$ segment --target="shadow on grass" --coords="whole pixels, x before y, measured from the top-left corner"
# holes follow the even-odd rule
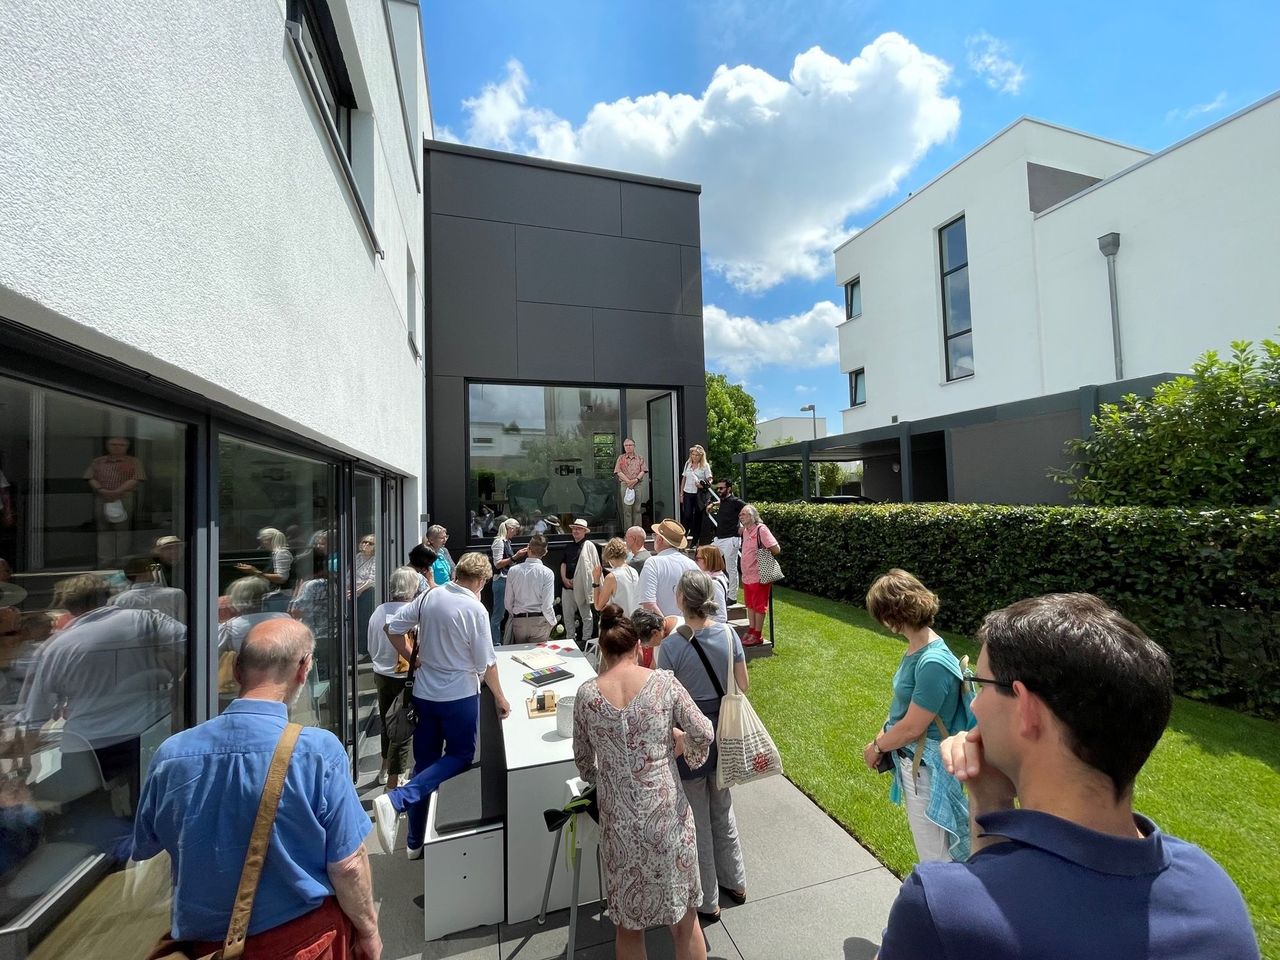
[[[1168,729],[1187,737],[1200,749],[1211,756],[1224,757],[1235,755],[1250,757],[1268,765],[1272,771],[1280,772],[1280,723],[1240,714],[1229,709],[1182,698],[1176,698]]]

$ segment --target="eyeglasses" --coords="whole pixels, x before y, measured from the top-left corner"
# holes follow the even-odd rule
[[[361,545],[370,544],[374,544],[376,540],[372,539],[366,539],[361,541]]]
[[[964,682],[972,684],[978,689],[987,684],[1008,689],[1012,689],[1013,685],[1013,681],[1004,681],[992,678],[983,678],[977,676],[970,671],[966,671],[963,675]]]

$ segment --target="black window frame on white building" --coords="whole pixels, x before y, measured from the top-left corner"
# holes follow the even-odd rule
[[[946,381],[951,382],[966,379],[974,375],[972,335],[972,322],[967,250],[967,228],[965,216],[961,214],[938,229],[938,239]],[[962,364],[965,357],[969,360],[967,367]]]
[[[850,407],[854,408],[866,405],[866,381],[865,368],[859,368],[849,372]],[[861,400],[857,398],[861,392]]]
[[[856,277],[844,284],[846,321],[862,316],[862,302],[860,284],[860,277]]]

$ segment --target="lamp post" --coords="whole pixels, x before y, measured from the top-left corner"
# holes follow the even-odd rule
[[[805,405],[800,408],[800,412],[811,412],[813,430],[813,440],[816,441],[816,409],[815,404],[811,403]],[[820,488],[820,467],[816,474],[815,485],[815,497],[820,497],[821,493]]]

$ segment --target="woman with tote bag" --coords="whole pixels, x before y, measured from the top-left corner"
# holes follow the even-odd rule
[[[716,589],[709,575],[696,569],[684,572],[676,586],[676,600],[686,622],[658,646],[655,666],[672,671],[700,709],[715,724],[719,720],[722,695],[730,684],[745,691],[749,682],[742,645],[731,627],[713,620],[718,605]],[[736,904],[746,901],[746,874],[730,792],[719,785],[716,774],[717,752],[715,746],[704,767],[691,771],[681,763],[681,782],[694,814],[703,899],[698,911],[705,921],[718,919],[721,888]]]

